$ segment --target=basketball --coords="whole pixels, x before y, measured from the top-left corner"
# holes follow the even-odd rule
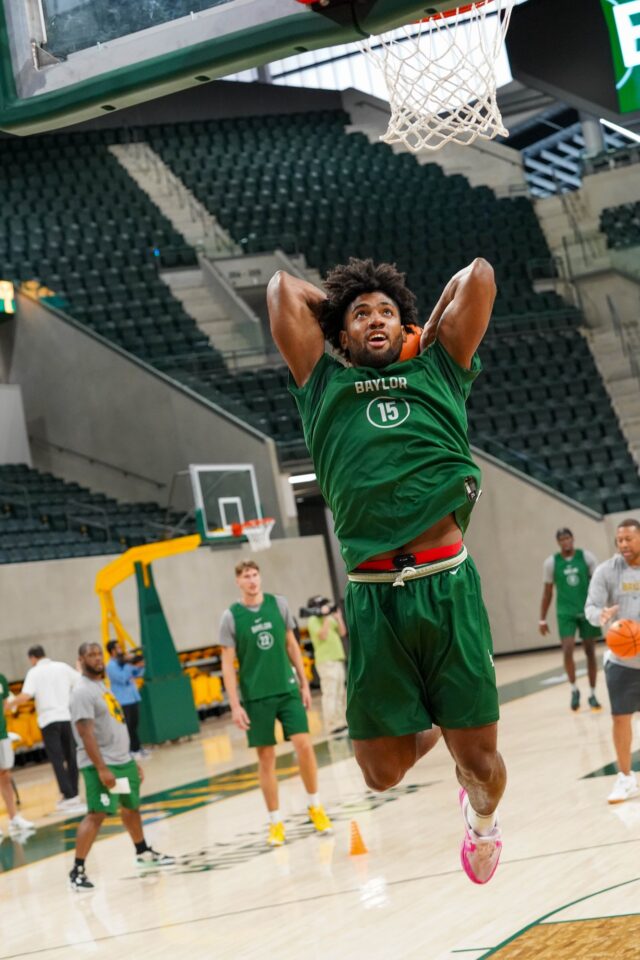
[[[420,339],[422,332],[422,327],[415,325],[407,325],[407,337],[400,354],[399,360],[402,361],[414,358],[419,353]]]
[[[614,622],[606,635],[606,642],[610,650],[618,656],[625,658],[640,654],[640,623],[629,619],[619,620]]]

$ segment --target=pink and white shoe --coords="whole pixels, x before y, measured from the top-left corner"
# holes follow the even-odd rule
[[[486,836],[480,836],[468,825],[467,810],[469,802],[466,790],[462,788],[459,793],[459,799],[465,826],[465,834],[460,853],[462,867],[471,881],[477,884],[485,884],[492,878],[497,868],[502,848],[502,836],[500,828],[497,823],[490,834]]]

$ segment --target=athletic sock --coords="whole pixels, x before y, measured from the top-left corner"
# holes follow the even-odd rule
[[[144,839],[138,843],[135,843],[136,855],[140,855],[149,849],[148,845]]]
[[[308,794],[307,797],[308,802],[307,804],[310,808],[311,806],[316,807],[320,805],[320,801],[318,792],[313,794]]]
[[[590,690],[590,695],[594,697],[595,697],[596,693],[596,691],[595,687],[591,687]]]
[[[281,813],[279,809],[273,811],[269,811],[269,818],[271,824],[277,824],[282,822],[282,818]]]
[[[477,814],[469,802],[466,813],[468,824],[478,836],[486,836],[490,834],[495,826],[497,821],[497,815],[495,811],[491,814],[486,816]]]
[[[578,687],[576,683],[572,683],[571,688],[573,692],[577,692],[578,691]]]
[[[84,867],[85,862],[85,858],[80,858],[76,857],[74,861],[74,867],[76,868],[80,868]]]

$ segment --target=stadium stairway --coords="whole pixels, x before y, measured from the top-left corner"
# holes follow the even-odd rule
[[[156,503],[123,503],[105,495],[22,464],[1,464],[0,469],[0,564],[114,554],[134,546],[164,539],[179,517],[168,513]],[[193,532],[192,527],[185,532]]]

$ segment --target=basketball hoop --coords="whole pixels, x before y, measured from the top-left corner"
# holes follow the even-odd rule
[[[382,73],[388,90],[391,113],[388,129],[380,139],[388,144],[401,143],[414,154],[424,150],[436,151],[452,141],[467,146],[479,138],[489,140],[499,136],[508,136],[496,101],[496,65],[508,27],[514,0],[480,0],[435,14],[421,21],[363,42],[361,47],[369,59]]]
[[[260,519],[254,519],[238,525],[232,525],[239,527],[240,533],[245,535],[253,552],[257,552],[269,549],[271,545],[270,538],[271,531],[275,523],[275,518],[262,518]]]

